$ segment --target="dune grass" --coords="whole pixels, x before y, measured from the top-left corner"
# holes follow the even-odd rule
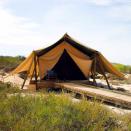
[[[68,131],[77,130],[97,130],[101,129],[102,130],[106,129],[106,130],[110,129],[111,130],[118,129],[118,125],[117,120],[115,117],[111,117],[111,115],[108,111],[97,104],[98,103],[90,104],[88,103],[83,101],[79,103],[74,103],[66,97],[64,96],[59,96],[59,97],[52,94],[51,94],[44,97],[34,98],[36,97],[27,97],[15,96],[7,99],[0,103],[0,115],[1,113],[0,120],[0,126],[1,130],[5,130],[23,131],[28,129],[29,131],[50,130],[70,130]]]
[[[7,98],[7,94],[12,93],[17,93],[21,92],[18,87],[13,86],[11,83],[7,82],[8,83],[0,83],[0,96],[1,102],[2,100]]]
[[[93,103],[83,100],[79,102],[74,102],[69,96],[64,94],[58,95],[50,93],[48,94],[42,94],[38,96],[40,97],[32,96],[28,96],[22,97],[20,94],[15,96],[8,97],[8,95],[4,95],[6,96],[2,98],[1,95],[9,93],[19,92],[20,91],[16,88],[13,89],[12,86],[7,85],[3,85],[6,87],[0,87],[0,98],[1,98],[0,105],[0,131],[46,131],[44,130],[51,131],[104,131],[109,131],[130,130],[131,128],[131,124],[130,126],[131,119],[129,119],[129,115],[127,116],[122,116],[120,117],[110,111],[99,103],[95,101]]]

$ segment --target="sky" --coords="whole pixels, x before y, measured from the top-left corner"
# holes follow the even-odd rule
[[[70,36],[79,41],[84,45],[95,49],[99,51],[111,62],[121,63],[124,64],[131,65],[131,0],[0,0],[0,55],[7,55],[13,56],[22,55],[27,56],[34,50],[47,47],[54,43],[58,40],[67,32]]]

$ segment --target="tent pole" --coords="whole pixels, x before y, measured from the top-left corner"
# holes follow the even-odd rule
[[[37,81],[37,77],[36,64],[36,55],[35,53],[34,62],[34,67],[35,69],[34,70],[35,74],[35,78],[36,90],[38,89]]]
[[[33,74],[31,76],[30,83],[32,81],[34,74],[35,69],[34,71],[33,69]]]
[[[109,88],[110,90],[111,88],[109,82],[106,75],[104,76],[106,81]]]
[[[96,87],[97,85],[95,78],[96,68],[95,63],[96,65],[96,59],[94,59],[93,66],[93,68],[91,72],[92,72],[93,79],[93,83],[94,83]]]
[[[92,70],[93,82],[95,85],[96,87],[97,85],[95,78],[95,75],[93,71]]]
[[[96,70],[96,56],[95,54],[94,65],[94,80],[96,87],[97,85],[97,83],[95,78]]]
[[[28,74],[30,70],[33,63],[33,60],[29,68],[29,71],[28,69],[25,79],[24,77],[24,81],[21,88],[22,90],[28,77]],[[31,79],[32,79],[32,78],[31,77]]]
[[[24,81],[22,85],[21,89],[23,89],[26,81],[28,77],[28,73],[27,72],[25,79],[24,77]]]
[[[109,89],[111,89],[108,79],[104,71],[103,67],[99,62],[99,66],[105,79],[107,83]]]

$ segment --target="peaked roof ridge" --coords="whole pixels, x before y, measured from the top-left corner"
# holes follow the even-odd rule
[[[64,41],[68,43],[72,46],[78,49],[87,54],[90,53],[88,54],[92,56],[92,53],[100,53],[100,52],[91,48],[84,45],[85,44],[80,44],[82,43],[76,40],[66,33],[62,36],[64,37],[62,37],[56,42],[52,45],[46,48],[42,49],[38,51],[37,52],[38,55],[40,56],[44,54],[53,48],[57,46],[63,42]]]
[[[97,52],[101,53],[100,52],[90,47],[84,45],[84,44],[73,38],[69,35],[68,35],[66,32],[62,38],[64,38],[65,41],[68,39],[76,43],[83,48],[85,48],[94,52],[95,52],[99,53]],[[60,40],[61,40],[61,39],[60,38]],[[72,44],[72,46],[73,46],[73,45]]]

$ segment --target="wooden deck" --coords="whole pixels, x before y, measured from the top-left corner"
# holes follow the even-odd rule
[[[79,94],[83,97],[92,98],[96,98],[94,99],[100,100],[104,102],[109,103],[114,105],[119,106],[123,108],[131,109],[131,96],[124,95],[122,94],[116,93],[106,90],[99,89],[88,87],[89,86],[80,85],[73,83],[55,83],[55,87],[58,87],[63,89],[66,90],[73,92],[77,94]]]

